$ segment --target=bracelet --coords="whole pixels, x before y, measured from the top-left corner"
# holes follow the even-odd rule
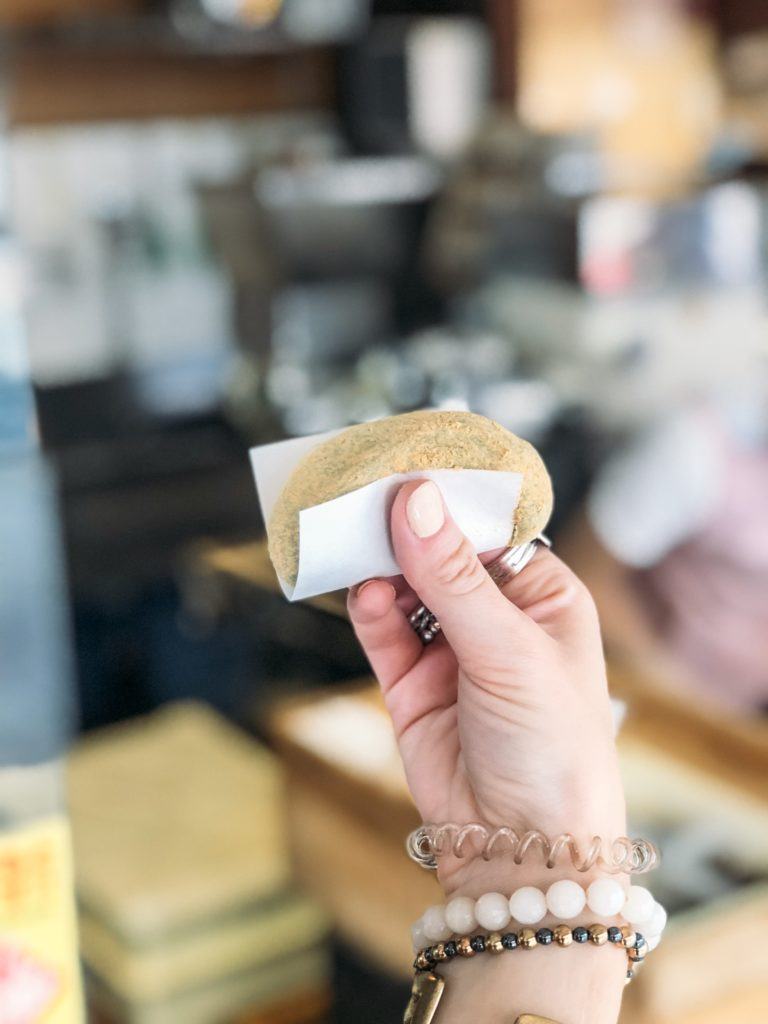
[[[626,951],[628,964],[625,980],[626,984],[632,980],[639,965],[643,963],[650,949],[647,939],[640,933],[627,926],[607,926],[601,923],[573,927],[563,923],[538,929],[524,928],[518,932],[465,935],[456,940],[451,940],[426,947],[418,952],[413,964],[417,973],[431,971],[437,964],[458,956],[468,958],[487,952],[498,954],[520,948],[529,950],[537,947],[555,945],[565,948],[574,944],[613,945]]]
[[[647,888],[631,885],[627,890],[615,879],[598,879],[585,888],[574,880],[563,879],[553,883],[545,890],[532,886],[519,887],[509,898],[499,892],[488,892],[475,899],[465,896],[455,896],[447,904],[430,906],[412,927],[414,949],[422,948],[429,942],[443,942],[455,935],[468,935],[478,928],[491,932],[502,931],[513,919],[521,925],[533,925],[543,920],[548,913],[563,920],[576,918],[587,908],[593,913],[606,917],[623,916],[626,921],[642,930],[652,948],[657,945],[667,921],[666,911]]]
[[[468,935],[419,950],[413,964],[415,971],[411,995],[404,1017],[404,1024],[432,1024],[445,988],[445,980],[432,970],[437,964],[458,957],[470,958],[483,953],[499,954],[520,948],[529,950],[541,946],[557,945],[563,948],[576,944],[613,945],[626,950],[627,960],[625,986],[632,981],[651,948],[645,937],[628,926],[607,926],[603,924],[571,927],[565,924],[558,924],[551,928],[541,928],[536,931],[530,928],[515,932]],[[533,1014],[525,1014],[517,1019],[516,1024],[556,1024]]]
[[[571,833],[562,833],[551,840],[540,830],[529,830],[521,833],[508,826],[493,827],[476,822],[461,825],[451,822],[440,824],[424,824],[410,834],[406,842],[406,848],[410,857],[426,869],[436,870],[438,857],[450,854],[460,859],[467,855],[466,844],[476,837],[483,846],[476,852],[486,860],[497,854],[510,853],[515,864],[520,865],[532,849],[539,848],[546,867],[552,869],[567,851],[571,864],[576,871],[583,873],[595,868],[611,873],[641,874],[652,870],[659,862],[659,851],[651,841],[640,838],[619,837],[610,842],[605,852],[602,838],[595,835],[583,852]]]

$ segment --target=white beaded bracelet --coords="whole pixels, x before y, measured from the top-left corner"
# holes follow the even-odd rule
[[[453,897],[447,904],[429,907],[412,927],[414,949],[421,949],[429,942],[443,942],[455,935],[469,935],[478,928],[493,932],[500,932],[513,920],[522,925],[532,925],[541,921],[548,913],[562,920],[574,919],[587,908],[595,914],[605,917],[621,916],[644,935],[651,950],[657,945],[667,921],[666,912],[646,887],[632,885],[626,890],[617,880],[606,878],[594,881],[586,889],[577,882],[565,879],[552,883],[545,891],[533,886],[525,886],[515,890],[509,898],[498,892],[483,893],[477,900],[464,896]]]

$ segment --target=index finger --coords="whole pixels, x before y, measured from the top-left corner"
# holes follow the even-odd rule
[[[388,580],[372,579],[349,592],[347,605],[353,628],[384,691],[388,689],[412,669],[421,656],[423,649],[421,642],[411,627],[405,612],[398,602],[398,596],[395,586]]]

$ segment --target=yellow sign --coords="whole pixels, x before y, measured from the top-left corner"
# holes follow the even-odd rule
[[[69,827],[64,817],[52,817],[0,833],[0,1024],[82,1024],[84,1018],[78,952]]]

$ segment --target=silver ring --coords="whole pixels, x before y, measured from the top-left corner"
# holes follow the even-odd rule
[[[501,589],[527,566],[534,556],[539,544],[551,549],[551,541],[542,533],[536,538],[522,545],[507,548],[485,567],[493,582]],[[409,616],[409,623],[426,647],[433,642],[441,630],[440,623],[432,612],[421,603]]]

